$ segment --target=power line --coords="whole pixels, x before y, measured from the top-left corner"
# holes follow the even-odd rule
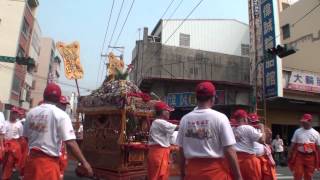
[[[111,46],[111,42],[112,42],[115,31],[116,30],[120,15],[121,15],[122,10],[124,2],[124,0],[122,0],[121,6],[118,14],[114,28],[109,42],[109,46]],[[109,47],[108,48],[109,50]]]
[[[179,8],[184,0],[181,0],[178,5],[170,15],[168,18],[169,19],[171,19],[176,12]],[[168,21],[166,21],[165,26],[164,24],[163,29],[167,24]]]
[[[115,0],[113,0],[111,8],[109,15],[108,21],[105,33],[103,42],[100,54],[100,63],[98,69],[98,73],[96,82],[96,86],[97,86],[99,77],[100,76],[100,72],[102,60],[103,59],[101,55],[102,55],[105,45],[107,37],[109,27],[111,18],[112,17],[113,7],[114,9],[114,4]]]
[[[307,16],[313,12],[314,10],[320,6],[320,2],[318,5],[313,8],[298,20],[294,23],[291,25],[293,26],[300,22],[302,20]]]
[[[130,8],[128,12],[124,22],[122,26],[119,34],[114,44],[114,46],[116,46],[119,39],[121,35],[125,25],[130,14],[134,3],[136,1],[134,0],[133,0],[131,4]]]
[[[114,28],[112,32],[112,33],[108,46],[107,51],[107,53],[111,45],[111,41],[112,42],[115,31],[116,30],[119,19],[120,16],[123,8],[124,2],[124,0],[122,0],[121,6],[119,11],[118,14]],[[103,68],[102,71],[102,75],[103,75],[104,71],[106,68]],[[100,81],[102,80],[103,76],[102,76],[101,77]]]
[[[172,0],[168,6],[163,14],[160,19],[162,19],[165,15],[169,9],[172,5],[175,0]]]
[[[177,31],[184,23],[192,14],[200,5],[203,1],[204,0],[200,0],[199,2],[191,11],[184,19],[174,31],[167,39],[163,44],[167,43],[171,38]]]

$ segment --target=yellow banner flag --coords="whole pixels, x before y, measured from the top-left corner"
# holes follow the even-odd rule
[[[57,42],[56,46],[64,61],[65,70],[65,74],[66,78],[71,79],[81,79],[83,76],[83,69],[80,62],[80,45],[77,41],[67,45],[65,43],[61,42]]]

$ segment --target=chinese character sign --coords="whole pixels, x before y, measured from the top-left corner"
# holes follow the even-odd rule
[[[261,2],[261,14],[262,28],[263,50],[265,57],[267,54],[267,50],[276,46],[275,34],[274,15],[273,8],[273,4],[272,0],[265,0]],[[272,57],[274,58],[265,59],[264,66],[265,91],[264,93],[266,98],[278,96],[278,87],[277,66],[277,61],[276,57]]]
[[[320,93],[320,75],[318,74],[309,73],[296,71],[292,71],[290,76],[289,81],[287,88],[289,89],[301,91],[317,93]]]
[[[71,79],[81,79],[83,76],[83,69],[80,63],[80,45],[78,42],[74,42],[70,44],[66,45],[66,44],[61,42],[57,42],[56,46],[64,61],[65,70],[65,74],[66,78]]]

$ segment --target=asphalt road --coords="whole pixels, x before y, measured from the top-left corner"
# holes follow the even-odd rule
[[[74,171],[76,164],[74,161],[69,161],[68,169],[67,169],[65,173],[65,177],[64,180],[91,180],[87,178],[83,178],[77,177]],[[293,180],[293,178],[292,174],[287,167],[277,167],[277,174],[278,180]],[[316,172],[313,178],[313,180],[320,180],[320,172]],[[18,180],[18,175],[15,173],[12,179],[13,180]],[[171,177],[170,180],[180,180],[180,178],[178,177]]]

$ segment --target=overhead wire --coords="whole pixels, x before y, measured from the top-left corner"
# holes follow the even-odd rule
[[[121,35],[123,31],[125,25],[129,16],[130,16],[131,11],[135,2],[135,0],[132,0],[132,2],[129,10],[127,14],[124,22],[122,26],[119,34],[114,44],[114,46],[116,46]]]
[[[172,5],[175,0],[172,0],[164,12],[160,19],[162,19],[168,11]]]
[[[113,0],[109,15],[109,16],[106,29],[103,42],[100,54],[100,63],[98,68],[98,72],[96,82],[96,86],[97,86],[100,74],[101,67],[102,61],[103,60],[102,56],[105,46],[106,41],[109,28],[110,22],[111,19],[114,6],[114,4],[115,0]]]
[[[176,8],[174,10],[167,19],[171,19],[176,12],[180,7],[184,0],[180,0],[179,5],[178,3],[178,7],[177,5]],[[164,28],[167,24],[168,21],[166,21],[166,22],[163,26],[162,28]]]
[[[112,32],[111,37],[109,42],[108,47],[106,52],[108,52],[108,51],[110,48],[113,38],[115,32],[117,27],[120,16],[123,8],[124,2],[124,0],[122,0],[122,1],[119,12],[118,13],[117,19],[116,20],[115,25]],[[104,74],[104,70],[107,68],[103,68],[102,71],[102,75]],[[102,81],[103,76],[101,76],[100,81]]]

